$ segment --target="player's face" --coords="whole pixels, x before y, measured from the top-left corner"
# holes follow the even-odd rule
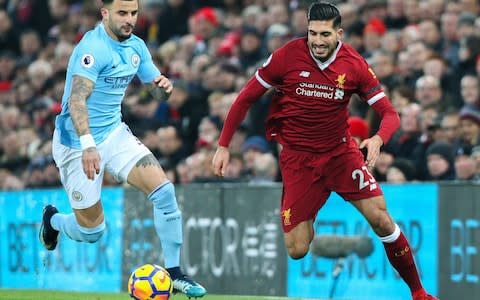
[[[120,42],[130,37],[134,29],[137,20],[138,14],[138,1],[136,0],[131,1],[127,0],[114,0],[112,4],[107,7],[102,9],[102,15],[106,24],[105,24],[108,28],[107,30],[111,32]]]
[[[310,50],[314,57],[322,61],[328,60],[335,50],[337,46],[337,43],[343,34],[343,29],[339,28],[334,28],[332,19],[327,21],[310,21],[308,25],[308,33],[307,40],[308,46]]]

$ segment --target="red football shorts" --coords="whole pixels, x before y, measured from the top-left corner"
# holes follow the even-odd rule
[[[284,148],[280,155],[280,165],[283,181],[283,191],[281,207],[281,218],[284,232],[288,232],[301,222],[315,218],[318,212],[326,202],[331,192],[336,192],[346,201],[365,199],[377,196],[383,195],[381,188],[367,168],[363,156],[355,142],[351,140],[350,143],[343,144],[330,152],[320,154],[300,151]]]

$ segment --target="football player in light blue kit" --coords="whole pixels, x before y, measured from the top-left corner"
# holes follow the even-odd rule
[[[52,148],[53,156],[58,167],[63,185],[67,193],[73,214],[61,214],[53,205],[48,205],[44,208],[40,238],[47,250],[55,250],[60,232],[76,241],[93,243],[99,240],[105,229],[104,213],[100,199],[103,176],[106,169],[119,181],[125,181],[146,194],[153,204],[155,228],[160,239],[164,255],[165,265],[173,280],[174,291],[185,293],[189,297],[201,297],[207,293],[202,286],[183,274],[179,268],[182,239],[182,228],[181,213],[177,205],[173,184],[167,178],[155,157],[130,131],[128,126],[121,121],[121,103],[128,85],[136,74],[143,83],[152,84],[152,89],[162,89],[169,95],[173,88],[169,79],[162,75],[153,62],[150,54],[143,40],[132,34],[138,13],[138,0],[104,0],[101,10],[102,22],[93,30],[86,33],[73,52],[69,61],[61,113],[57,116]]]

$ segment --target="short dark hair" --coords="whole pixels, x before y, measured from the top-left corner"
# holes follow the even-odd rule
[[[325,2],[321,1],[322,2],[316,2],[311,4],[308,11],[308,21],[323,21],[334,20],[333,25],[337,29],[341,24],[341,15],[337,7],[329,2]]]
[[[115,1],[113,0],[102,0],[103,4],[105,5],[109,5],[113,3]],[[126,1],[134,1],[132,0],[123,0]]]

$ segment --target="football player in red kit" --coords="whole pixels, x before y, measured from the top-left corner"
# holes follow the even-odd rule
[[[219,141],[219,146],[212,162],[216,175],[223,176],[229,160],[229,144],[235,131],[242,121],[252,103],[258,99],[270,88],[275,89],[266,125],[267,138],[272,139],[281,144],[280,165],[283,181],[283,193],[281,205],[281,215],[287,252],[293,259],[305,257],[314,236],[313,223],[317,214],[333,190],[354,206],[366,219],[383,243],[390,262],[410,288],[414,300],[438,299],[426,293],[422,286],[408,241],[387,211],[383,192],[369,170],[378,158],[380,147],[386,143],[399,126],[399,117],[387,97],[374,73],[362,56],[350,46],[342,42],[341,16],[337,8],[329,3],[321,2],[311,4],[308,13],[308,34],[306,38],[295,39],[274,52],[243,88],[229,110]],[[379,130],[375,135],[361,142],[360,147],[367,150],[366,160],[348,131],[348,102],[355,92],[382,117]]]

